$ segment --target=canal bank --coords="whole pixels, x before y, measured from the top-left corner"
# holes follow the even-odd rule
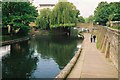
[[[26,41],[30,39],[30,37],[24,37],[22,38],[15,39],[11,40],[5,41],[0,42],[0,46],[10,45],[16,43]]]
[[[96,43],[91,43],[90,40],[90,34],[86,33],[84,35],[85,38],[83,42],[82,50],[81,55],[78,59],[72,70],[67,77],[67,79],[74,78],[83,79],[83,80],[87,78],[90,78],[90,80],[105,80],[103,79],[107,80],[105,79],[112,80],[118,80],[118,72],[117,70],[110,60],[107,60],[104,56],[96,47]],[[100,78],[102,79],[97,79]]]
[[[76,52],[74,56],[70,61],[64,68],[61,72],[60,70],[60,73],[54,78],[58,79],[56,78],[62,78],[63,79],[67,77],[73,68],[77,61],[80,56],[82,49],[83,48],[79,48],[77,52]]]

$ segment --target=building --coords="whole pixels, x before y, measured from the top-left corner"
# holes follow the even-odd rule
[[[49,3],[51,4],[48,3],[46,4],[39,4],[39,6],[37,8],[39,14],[40,14],[40,10],[46,8],[48,8],[52,10],[56,4],[53,4]],[[58,0],[58,2],[67,2],[67,0]]]
[[[53,9],[55,5],[56,4],[39,4],[40,8],[39,6],[39,9],[48,8]]]
[[[39,6],[37,8],[39,14],[40,14],[40,10],[46,8],[53,9],[55,5],[56,4],[39,4]]]

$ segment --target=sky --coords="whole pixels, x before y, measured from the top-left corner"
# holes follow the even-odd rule
[[[120,0],[68,0],[68,1],[73,3],[80,12],[80,16],[82,16],[86,18],[86,17],[90,17],[89,16],[94,14],[94,11],[95,9],[101,1],[105,1],[109,3],[112,2],[119,2]],[[36,6],[38,6],[40,4],[44,4],[49,3],[50,4],[54,4],[58,2],[58,0],[34,0],[33,4]]]

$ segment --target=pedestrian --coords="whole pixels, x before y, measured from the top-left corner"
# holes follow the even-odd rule
[[[93,37],[95,43],[96,39],[96,36],[95,35]]]
[[[88,28],[88,32],[89,34],[89,30]]]
[[[92,44],[92,42],[93,36],[91,34],[91,38],[90,39]]]

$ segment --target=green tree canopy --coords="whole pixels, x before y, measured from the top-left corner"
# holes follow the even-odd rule
[[[83,23],[85,23],[85,19],[81,16],[78,17],[78,22]]]
[[[50,29],[50,16],[51,10],[49,8],[45,8],[45,9],[40,10],[40,15],[37,17],[36,22],[37,26],[42,29]]]
[[[60,2],[67,2],[67,0],[57,0]]]
[[[95,22],[99,22],[99,24],[106,25],[106,22],[111,21],[119,21],[120,19],[120,2],[112,2],[108,4],[107,2],[102,2],[98,4],[98,6],[94,12],[94,16]]]
[[[86,17],[86,22],[89,23],[93,22],[94,21],[94,17],[95,16],[91,15],[87,18]]]
[[[94,12],[94,14],[95,22],[99,22],[99,24],[105,25],[108,20],[108,18],[110,14],[110,10],[108,9],[109,5],[107,2],[102,2],[98,4],[98,6]]]
[[[50,20],[50,26],[51,28],[58,27],[65,27],[68,26],[66,27],[71,26],[75,26],[78,20],[78,16],[80,13],[79,12],[73,4],[68,2],[60,2],[57,4],[56,5],[51,13]]]
[[[18,2],[20,3],[16,2],[3,2],[2,5],[2,15],[3,19],[2,17],[3,25],[4,28],[6,26],[9,25],[15,30],[19,28],[20,28],[20,32],[21,30],[23,35],[24,34],[28,32],[29,28],[30,27],[28,27],[30,22],[34,21],[36,19],[37,13],[36,8],[34,6],[33,7],[31,3],[27,2]]]
[[[108,19],[111,21],[120,21],[120,2],[112,2],[108,5],[110,5],[109,10],[110,8],[110,12],[111,12]]]

